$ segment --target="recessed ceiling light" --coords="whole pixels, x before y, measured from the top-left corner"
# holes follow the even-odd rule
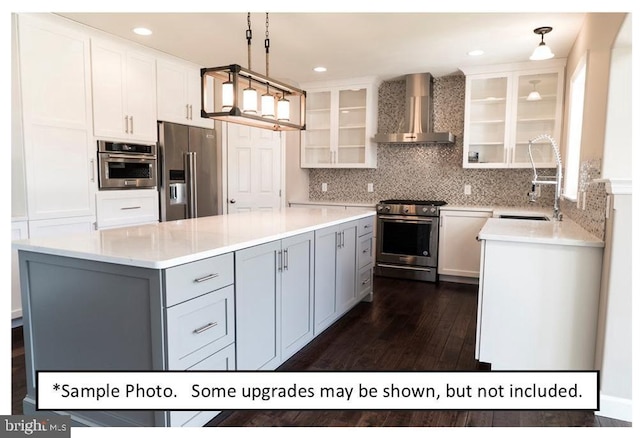
[[[327,70],[327,68],[325,67],[319,66],[312,69],[316,72],[326,72]]]
[[[471,56],[480,56],[484,54],[484,51],[479,49],[475,50],[473,50],[468,52],[468,55]]]
[[[131,30],[138,35],[147,36],[152,34],[153,33],[150,29],[142,27],[137,27]]]

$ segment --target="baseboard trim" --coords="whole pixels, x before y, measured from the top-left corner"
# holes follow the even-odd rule
[[[471,284],[478,285],[479,283],[479,279],[474,277],[467,277],[448,275],[443,275],[441,274],[437,277],[439,277],[439,281],[451,282],[456,283]]]
[[[633,417],[632,406],[632,400],[623,398],[610,396],[600,393],[600,410],[595,412],[596,415],[619,420],[631,422]]]

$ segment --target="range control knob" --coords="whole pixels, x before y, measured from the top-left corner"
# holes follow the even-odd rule
[[[390,206],[386,206],[385,209],[386,212],[390,212],[391,210]]]
[[[427,207],[423,207],[422,210],[422,212],[427,212],[428,210],[428,208]]]
[[[430,210],[431,213],[435,213],[436,212],[436,208],[435,207],[431,207]]]
[[[403,209],[404,213],[409,213],[410,209],[407,207],[406,207]]]

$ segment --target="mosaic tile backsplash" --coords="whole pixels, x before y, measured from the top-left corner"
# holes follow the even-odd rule
[[[309,199],[313,201],[363,203],[373,204],[383,199],[421,199],[444,200],[450,204],[467,205],[528,206],[527,194],[531,188],[532,171],[528,169],[462,169],[464,119],[465,77],[461,75],[452,75],[434,79],[434,131],[451,131],[456,137],[455,145],[431,145],[417,144],[395,145],[378,145],[377,154],[378,169],[309,169]],[[404,114],[405,90],[405,80],[385,81],[379,86],[378,132],[395,132]],[[553,189],[543,186],[537,206],[548,207],[553,205]],[[471,185],[471,195],[464,195],[464,184]],[[373,183],[375,192],[367,193],[367,183]],[[328,192],[321,192],[321,183],[328,183]],[[552,170],[541,170],[539,174],[554,174]]]
[[[444,146],[411,144],[407,145],[378,145],[377,159],[378,169],[309,169],[309,199],[313,201],[360,203],[373,204],[383,199],[420,199],[443,200],[450,204],[464,205],[511,206],[530,206],[527,194],[531,190],[532,169],[462,169],[464,117],[465,75],[451,75],[434,79],[434,131],[451,131],[456,137],[455,145]],[[561,200],[561,211],[568,217],[599,238],[604,238],[604,217],[606,194],[604,184],[590,182],[600,176],[600,161],[588,161],[581,164],[579,191],[584,193],[584,202],[575,203],[565,200]],[[396,132],[404,115],[405,80],[385,81],[379,86],[378,132]],[[552,186],[541,187],[541,195],[536,205],[544,208],[553,206],[554,190]],[[539,175],[555,175],[555,169],[540,169]],[[471,185],[471,195],[464,195],[465,184]],[[367,192],[367,183],[374,183],[374,193]],[[321,183],[328,183],[328,192],[321,192]]]

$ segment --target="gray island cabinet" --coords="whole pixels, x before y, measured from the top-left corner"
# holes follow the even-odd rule
[[[356,252],[357,238],[373,228],[374,211],[288,208],[278,212],[251,212],[105,230],[59,238],[34,239],[14,242],[19,255],[23,307],[27,392],[23,405],[25,414],[43,413],[36,410],[36,370],[90,371],[201,370],[207,371],[275,369],[329,325],[317,320],[317,269],[339,272],[347,265],[351,271],[323,285],[321,293],[333,297],[334,320],[361,300],[371,298],[370,277],[363,279],[361,267],[369,263],[370,254]],[[54,413],[71,415],[74,424],[93,426],[202,426],[217,415],[216,411],[58,411]],[[326,233],[329,228],[333,234],[333,251],[327,251],[330,239]],[[340,299],[344,289],[354,298],[345,301]],[[323,240],[321,253],[317,251],[319,235]],[[335,257],[340,250],[346,254]]]

